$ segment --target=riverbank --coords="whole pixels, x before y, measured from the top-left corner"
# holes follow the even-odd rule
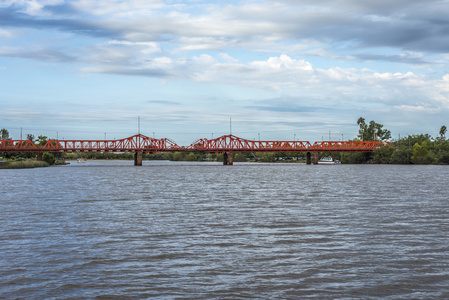
[[[22,161],[6,161],[6,164],[0,165],[0,169],[20,169],[31,168],[48,167],[49,165],[48,163],[41,161],[37,161],[26,160]]]

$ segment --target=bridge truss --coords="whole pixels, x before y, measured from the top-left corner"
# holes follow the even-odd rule
[[[116,140],[50,140],[44,145],[37,145],[28,140],[0,140],[0,152],[63,152],[67,153],[74,152],[136,152],[140,153],[173,152],[179,151],[188,152],[201,152],[212,153],[235,152],[370,152],[381,147],[389,144],[388,142],[370,141],[326,141],[311,143],[307,141],[259,141],[243,139],[233,135],[226,135],[213,139],[199,139],[188,146],[180,146],[170,139],[166,138],[160,139],[151,138],[141,134],[138,134],[127,138]]]

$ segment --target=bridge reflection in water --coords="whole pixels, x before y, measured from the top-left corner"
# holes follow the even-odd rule
[[[307,163],[311,164],[311,153],[326,152],[370,152],[381,147],[389,144],[388,142],[372,141],[324,141],[311,143],[307,141],[257,141],[244,139],[233,135],[226,135],[213,139],[198,139],[188,146],[179,146],[172,140],[167,138],[157,139],[140,134],[137,134],[127,138],[115,140],[50,140],[44,145],[37,145],[28,140],[0,140],[0,152],[36,152],[40,158],[43,152],[131,152],[135,153],[134,158],[134,164],[138,166],[142,165],[142,153],[171,152],[181,151],[188,152],[223,153],[224,160],[223,164],[228,165],[233,165],[232,153],[245,152],[307,152]]]

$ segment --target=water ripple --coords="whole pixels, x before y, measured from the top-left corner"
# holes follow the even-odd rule
[[[439,180],[449,175],[449,168],[440,166],[310,166],[295,164],[236,164],[231,167],[200,163],[144,162],[144,167],[134,168],[131,162],[90,162],[81,165],[29,170],[7,170],[7,176],[0,176],[1,211],[0,252],[0,299],[177,299],[440,299],[449,298],[449,239],[446,234],[449,223],[448,187]]]

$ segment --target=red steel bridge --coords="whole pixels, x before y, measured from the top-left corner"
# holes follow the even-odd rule
[[[307,152],[310,156],[310,153],[327,152],[370,152],[385,145],[389,145],[389,142],[369,141],[324,141],[311,143],[307,141],[257,141],[244,139],[233,135],[226,135],[213,139],[198,139],[188,146],[180,146],[170,139],[166,138],[158,139],[152,138],[141,134],[138,134],[127,138],[115,140],[49,140],[45,145],[37,145],[28,140],[0,140],[0,152],[34,152],[42,154],[44,152],[61,152],[65,153],[76,152],[131,152],[135,153],[135,165],[141,165],[141,153],[172,152],[178,151],[193,152],[220,153],[225,153],[225,160],[228,159],[228,154],[231,154],[230,164],[232,164],[232,153],[239,152]]]

